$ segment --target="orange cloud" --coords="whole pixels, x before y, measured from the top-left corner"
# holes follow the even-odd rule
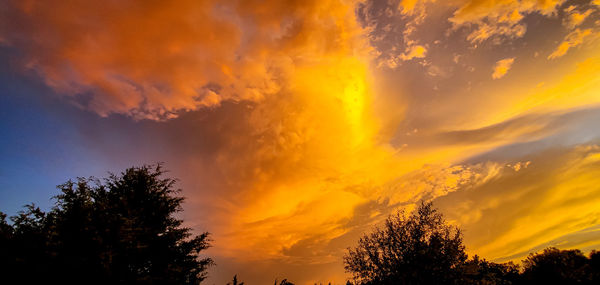
[[[219,105],[223,100],[237,101],[242,100],[257,101],[277,93],[286,85],[295,65],[340,53],[351,55],[356,50],[361,49],[353,19],[352,10],[344,8],[352,4],[339,1],[311,1],[300,4],[273,2],[240,1],[180,1],[176,3],[137,1],[132,0],[94,4],[84,1],[64,2],[10,1],[4,5],[0,31],[3,44],[20,51],[19,60],[24,68],[37,71],[45,82],[59,93],[69,96],[78,104],[103,116],[113,113],[127,114],[136,118],[165,119],[175,117],[179,112]]]
[[[581,29],[577,29],[567,35],[563,41],[547,58],[550,59],[554,59],[562,56],[566,54],[569,49],[581,45],[586,37],[592,34],[591,29],[579,30]]]
[[[537,13],[548,16],[556,12],[556,8],[562,4],[565,0],[548,0],[540,1],[532,0],[526,1],[504,0],[500,1],[488,0],[471,0],[467,1],[457,1],[456,3],[459,7],[450,20],[454,25],[455,29],[469,25],[475,25],[477,28],[466,37],[471,43],[480,43],[491,38],[496,38],[498,42],[504,38],[513,39],[523,37],[526,31],[526,26],[522,21],[525,14]]]
[[[575,8],[575,6],[570,6],[564,10],[564,11],[570,15],[565,19],[565,23],[568,28],[572,29],[582,24],[585,20],[587,18],[591,15],[593,11],[592,9],[588,9],[584,12],[583,13],[579,13]]]
[[[469,246],[469,251],[500,261],[518,261],[531,252],[550,246],[589,249],[589,246],[598,246],[598,232],[592,236],[576,235],[596,226],[600,211],[598,207],[598,186],[599,178],[597,174],[600,169],[599,148],[594,144],[587,144],[568,148],[557,148],[529,156],[526,168],[512,169],[508,165],[500,169],[495,178],[473,187],[468,192],[455,192],[448,196],[439,199],[438,203],[452,219],[463,225],[466,241]]]
[[[508,59],[504,59],[497,61],[493,69],[494,71],[492,75],[493,80],[494,79],[498,79],[504,76],[508,71],[511,67],[514,62],[515,58],[506,58]]]
[[[421,45],[413,45],[415,46],[410,46],[405,53],[400,56],[404,60],[410,60],[414,58],[424,58],[427,52],[427,49]]]

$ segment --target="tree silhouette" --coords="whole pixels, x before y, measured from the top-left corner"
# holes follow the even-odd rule
[[[523,262],[523,279],[525,283],[535,282],[539,284],[596,284],[600,279],[594,278],[598,273],[598,267],[594,272],[593,263],[596,252],[592,252],[589,259],[579,250],[561,250],[552,247],[546,249],[542,252],[537,254],[530,254]]]
[[[237,278],[237,275],[234,275],[232,282],[233,283],[227,283],[227,285],[244,285],[244,282],[239,282]]]
[[[119,284],[198,284],[206,278],[206,270],[214,262],[209,258],[200,258],[200,252],[209,247],[208,233],[192,236],[191,229],[182,226],[183,222],[174,215],[181,210],[182,197],[176,196],[180,190],[174,188],[175,179],[162,177],[164,173],[160,165],[129,168],[117,176],[113,174],[103,181],[92,178],[87,179],[79,178],[76,183],[71,181],[59,186],[61,194],[56,197],[56,206],[46,214],[32,204],[12,219],[12,229],[6,229],[6,222],[0,223],[2,244],[12,248],[4,260],[8,268],[25,283],[41,282],[46,283]]]
[[[512,263],[513,262],[502,264],[486,261],[485,259],[481,259],[476,254],[473,258],[467,261],[462,265],[460,278],[454,284],[475,285],[485,284],[494,285],[504,285],[517,284],[519,280],[519,266]]]
[[[293,285],[295,284],[291,282],[286,279],[284,279],[278,284],[281,285]],[[277,283],[277,281],[274,282]]]
[[[596,281],[600,281],[600,252],[595,250],[594,250],[590,253],[589,257],[589,261],[592,278],[592,280]]]
[[[176,215],[182,208],[183,197],[178,196],[179,190],[174,188],[176,180],[163,177],[165,173],[160,165],[129,168],[118,175],[111,174],[107,179],[82,178],[60,185],[55,206],[47,213],[32,204],[28,205],[8,222],[6,214],[0,212],[0,268],[4,274],[2,281],[15,280],[15,284],[198,284],[206,278],[206,271],[213,263],[211,259],[199,254],[210,246],[207,232],[194,236]],[[530,254],[523,262],[523,269],[512,263],[499,264],[475,257],[467,259],[459,229],[446,224],[442,215],[429,203],[422,202],[413,214],[406,216],[401,213],[389,216],[383,225],[360,239],[357,247],[349,249],[344,257],[345,269],[353,275],[353,280],[346,283],[355,285],[422,284],[500,285],[519,284],[600,284],[600,252],[592,251],[588,257],[579,250],[562,250],[547,247],[542,253]],[[289,280],[284,279],[274,285],[294,285]],[[243,285],[234,275],[231,285]]]
[[[383,227],[378,227],[371,233],[362,237],[359,241],[359,245],[355,249],[349,248],[344,258],[345,270],[352,273],[356,284],[451,284],[460,277],[462,265],[467,258],[459,229],[445,224],[443,216],[432,207],[432,203],[421,203],[415,213],[406,218],[400,212],[387,218]]]

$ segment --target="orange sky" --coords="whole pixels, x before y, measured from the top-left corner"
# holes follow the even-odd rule
[[[587,249],[600,247],[600,1],[548,0],[453,0],[353,1],[349,0],[259,1],[69,1],[20,1],[3,1],[0,17],[0,45],[18,50],[12,61],[17,70],[39,78],[65,101],[101,117],[126,116],[130,121],[172,125],[183,121],[188,113],[207,114],[201,128],[190,130],[182,140],[210,142],[166,162],[168,167],[186,168],[181,178],[188,201],[185,214],[192,224],[213,233],[214,247],[210,250],[219,265],[211,271],[210,283],[223,283],[236,273],[250,285],[285,278],[304,284],[346,280],[341,261],[345,248],[354,244],[361,233],[396,209],[412,209],[419,200],[431,198],[452,223],[463,227],[468,251],[496,261],[518,260],[530,252],[549,246]]]

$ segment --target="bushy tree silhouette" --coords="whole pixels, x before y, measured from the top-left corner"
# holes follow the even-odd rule
[[[355,248],[349,248],[344,260],[346,271],[351,272],[357,284],[450,284],[459,278],[461,266],[467,258],[459,229],[445,224],[443,216],[432,207],[432,203],[421,203],[415,213],[407,217],[400,213],[389,217],[382,228],[378,227],[371,233],[362,237],[359,241],[359,245]]]
[[[484,259],[480,259],[476,254],[473,258],[468,260],[462,265],[460,278],[455,281],[455,284],[474,285],[506,285],[517,284],[519,280],[519,266],[512,263],[512,262],[501,264],[490,262]]]
[[[212,263],[211,258],[200,258],[200,252],[209,247],[208,232],[193,237],[190,229],[182,225],[183,221],[175,216],[181,209],[182,198],[177,195],[179,190],[174,188],[175,179],[162,177],[164,173],[160,165],[129,168],[117,176],[113,174],[103,181],[93,178],[87,179],[79,178],[76,183],[71,181],[59,186],[61,194],[56,197],[56,206],[46,214],[31,204],[12,219],[13,225],[8,228],[5,222],[0,223],[2,243],[12,248],[4,260],[13,275],[26,283],[42,282],[47,283],[116,284],[199,284],[206,276],[206,270]]]
[[[523,262],[523,271],[522,275],[524,283],[533,284],[532,282],[539,284],[598,284],[600,281],[597,277],[598,271],[593,269],[594,252],[591,254],[589,259],[579,250],[560,250],[556,248],[546,248],[543,252],[536,254],[530,254]]]

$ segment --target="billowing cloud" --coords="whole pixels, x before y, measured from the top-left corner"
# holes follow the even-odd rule
[[[352,4],[339,1],[316,1],[283,4],[276,1],[270,3],[250,1],[183,1],[175,3],[161,3],[130,0],[92,5],[85,1],[51,3],[34,1],[9,1],[3,5],[0,33],[3,45],[20,51],[16,59],[23,68],[36,71],[46,83],[59,93],[72,97],[76,103],[103,116],[113,113],[127,114],[137,118],[166,119],[174,117],[180,112],[219,105],[223,101],[257,101],[277,93],[289,82],[288,78],[297,65],[312,64],[330,56],[350,56],[361,48],[353,18]]]
[[[514,62],[515,58],[506,58],[508,59],[504,59],[497,61],[495,65],[494,65],[492,77],[493,79],[497,79],[501,78],[509,71],[511,67]]]

